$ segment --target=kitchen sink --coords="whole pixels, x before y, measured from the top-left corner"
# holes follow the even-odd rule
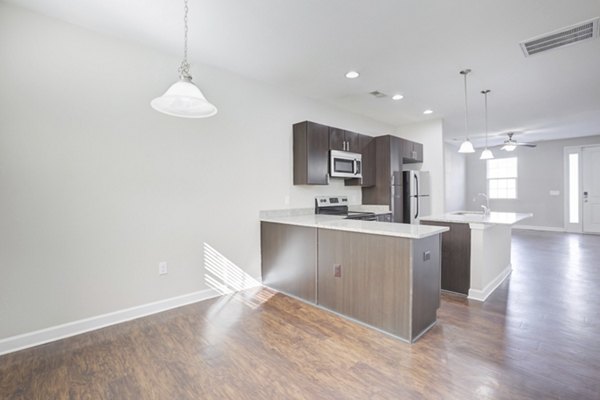
[[[483,216],[484,214],[483,212],[475,211],[458,211],[452,213],[453,215],[470,216]]]

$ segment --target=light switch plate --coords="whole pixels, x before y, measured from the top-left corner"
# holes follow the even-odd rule
[[[560,191],[558,190],[550,190],[549,194],[551,195],[549,196],[558,196],[560,195]]]

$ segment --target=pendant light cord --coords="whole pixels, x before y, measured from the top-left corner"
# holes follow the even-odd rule
[[[190,65],[187,58],[188,48],[188,10],[189,12],[188,4],[188,0],[184,0],[184,47],[183,58],[179,70],[180,77],[182,80],[191,81],[192,78],[189,72]]]
[[[468,142],[469,138],[469,134],[468,117],[468,103],[467,98],[468,94],[467,89],[467,76],[471,71],[470,69],[466,69],[459,72],[464,75],[464,81],[465,103],[465,127],[466,139]]]
[[[490,91],[488,88],[487,90],[483,90],[482,92],[485,97],[485,147],[487,150],[487,95]]]

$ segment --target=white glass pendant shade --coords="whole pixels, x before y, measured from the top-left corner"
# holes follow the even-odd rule
[[[212,103],[208,102],[198,87],[190,80],[181,79],[169,87],[169,88],[163,95],[152,100],[151,105],[154,109],[165,114],[177,117],[192,118],[204,118],[213,116],[217,113],[217,109]]]
[[[458,151],[460,153],[474,153],[475,151],[473,146],[469,139],[466,139],[461,145]]]
[[[493,159],[494,157],[492,151],[487,148],[485,148],[482,152],[481,156],[480,157],[481,160]]]
[[[501,150],[504,150],[510,152],[515,150],[517,146],[509,144],[502,146]]]

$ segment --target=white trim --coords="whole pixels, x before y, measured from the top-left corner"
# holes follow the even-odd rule
[[[67,323],[19,335],[6,338],[0,340],[0,355],[9,353],[69,337],[146,316],[219,296],[220,294],[212,289],[206,289],[184,295],[166,299],[129,308]]]
[[[510,263],[501,273],[482,290],[473,289],[469,289],[468,299],[472,300],[481,301],[481,302],[485,301],[490,294],[509,276],[512,270],[512,266]]]
[[[547,231],[550,232],[566,232],[565,228],[559,227],[536,226],[530,225],[514,225],[512,229],[525,230]]]

